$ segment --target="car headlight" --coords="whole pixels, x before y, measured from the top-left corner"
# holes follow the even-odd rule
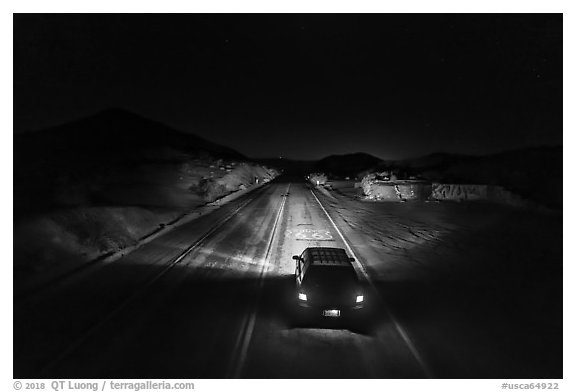
[[[356,303],[360,303],[364,301],[364,296],[362,295],[358,295],[356,298]]]
[[[303,293],[299,293],[298,296],[299,300],[306,301],[307,301],[307,295]]]

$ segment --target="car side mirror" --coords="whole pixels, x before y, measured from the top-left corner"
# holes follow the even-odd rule
[[[353,258],[349,258],[350,262],[354,262],[356,260]]]
[[[296,255],[295,254],[292,258],[292,259],[297,261],[300,260],[300,256]]]

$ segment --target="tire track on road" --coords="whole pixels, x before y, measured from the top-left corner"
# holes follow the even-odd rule
[[[284,209],[291,184],[289,183],[280,205],[266,250],[262,267],[259,272],[258,279],[257,298],[250,312],[245,316],[233,351],[231,360],[226,374],[226,378],[239,378],[243,370],[248,350],[254,329],[262,289],[264,282],[264,278],[267,272],[270,263],[269,259],[272,249],[272,245],[276,238],[276,234]]]

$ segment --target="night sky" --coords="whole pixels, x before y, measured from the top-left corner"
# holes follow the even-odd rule
[[[385,159],[409,158],[439,151],[469,154],[483,154],[530,146],[562,144],[562,15],[396,15],[392,14],[274,15],[21,15],[14,15],[14,131],[39,129],[81,118],[110,107],[120,107],[231,147],[250,157],[285,157],[314,160],[328,155],[363,151]]]

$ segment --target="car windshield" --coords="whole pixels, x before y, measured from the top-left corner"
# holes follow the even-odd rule
[[[354,269],[351,267],[343,267],[311,266],[304,279],[304,282],[309,285],[322,285],[327,284],[340,286],[354,284],[358,281]]]

